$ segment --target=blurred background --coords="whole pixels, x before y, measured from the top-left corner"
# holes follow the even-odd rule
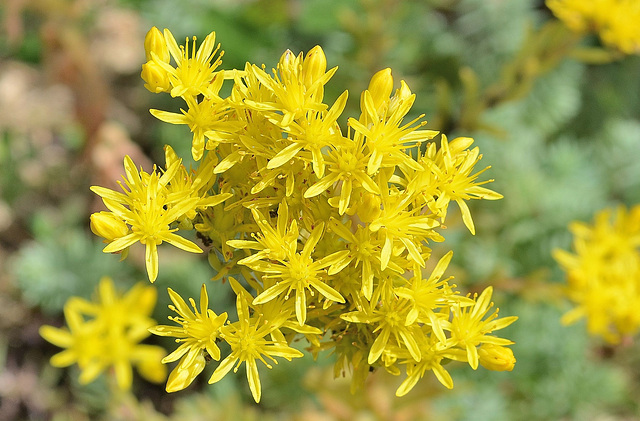
[[[640,57],[605,54],[596,35],[578,36],[561,27],[542,1],[528,0],[232,0],[3,0],[0,13],[0,420],[343,420],[640,420],[640,347],[632,341],[614,348],[586,335],[584,323],[563,327],[559,317],[571,307],[560,294],[565,276],[550,255],[554,248],[570,249],[571,236],[566,227],[572,220],[591,221],[595,212],[607,206],[640,204]],[[169,142],[184,159],[190,156],[191,137],[186,126],[162,124],[148,113],[149,108],[177,111],[180,103],[145,90],[140,76],[145,32],[152,26],[170,29],[178,40],[195,34],[200,41],[212,30],[225,51],[222,68],[242,68],[247,61],[273,68],[285,49],[298,53],[321,44],[330,67],[340,66],[327,88],[326,102],[330,104],[346,88],[351,94],[344,116],[359,115],[358,97],[376,71],[391,66],[397,88],[402,78],[417,95],[414,116],[425,113],[429,128],[454,136],[472,136],[484,156],[479,169],[491,164],[485,176],[496,180],[490,187],[504,195],[504,200],[472,203],[477,234],[473,236],[451,215],[442,248],[455,250],[450,272],[463,292],[475,292],[491,284],[502,315],[520,318],[500,335],[515,341],[516,369],[507,373],[450,366],[455,386],[450,392],[428,376],[405,398],[393,396],[401,380],[379,372],[371,376],[364,391],[350,395],[348,379],[333,379],[331,356],[323,355],[315,362],[310,356],[261,371],[263,398],[258,406],[251,399],[244,375],[228,376],[215,386],[206,385],[206,374],[186,390],[168,395],[163,388],[136,377],[131,394],[112,400],[104,376],[84,387],[77,383],[78,370],[53,368],[48,359],[59,350],[37,334],[41,324],[63,326],[62,306],[71,295],[90,298],[101,276],[109,275],[122,290],[146,278],[140,258],[119,262],[117,256],[102,254],[103,243],[89,231],[89,215],[100,208],[100,201],[89,191],[89,185],[116,186],[125,153],[149,170],[152,162],[164,163],[163,145]],[[155,320],[166,324],[169,284],[185,296],[197,297],[200,285],[214,275],[204,257],[162,248]],[[208,283],[211,305],[219,312],[234,307],[231,290]],[[150,337],[147,341],[172,349],[173,343]],[[583,54],[570,54],[578,44]]]

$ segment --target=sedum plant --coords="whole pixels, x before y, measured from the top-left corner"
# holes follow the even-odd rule
[[[107,242],[104,252],[127,254],[129,247],[139,242],[145,246],[147,275],[152,283],[158,275],[158,246],[165,242],[191,253],[208,252],[208,259],[215,272],[213,282],[227,281],[236,296],[236,317],[209,309],[206,285],[202,286],[199,304],[169,289],[174,325],[150,328],[154,334],[176,338],[180,346],[161,361],[166,363],[178,361],[166,384],[169,392],[185,389],[203,370],[208,361],[218,361],[208,383],[215,383],[244,363],[251,392],[256,402],[261,398],[258,362],[269,368],[280,359],[289,360],[304,355],[291,342],[304,337],[313,356],[326,349],[336,355],[334,374],[352,373],[352,391],[361,386],[370,371],[380,368],[405,377],[396,393],[399,397],[409,392],[429,371],[448,389],[454,382],[444,366],[450,360],[466,362],[474,369],[511,370],[515,363],[510,340],[493,335],[516,320],[516,316],[499,318],[489,286],[479,295],[462,295],[445,275],[452,251],[432,263],[430,243],[441,242],[450,204],[455,202],[470,233],[476,232],[467,201],[474,199],[499,200],[502,196],[484,186],[492,180],[480,181],[475,166],[482,157],[470,138],[449,139],[425,127],[423,116],[408,119],[415,97],[403,80],[396,92],[390,68],[377,72],[360,96],[360,116],[347,118],[346,128],[340,123],[349,92],[343,93],[331,104],[324,101],[324,88],[338,68],[327,69],[327,60],[320,46],[298,56],[286,50],[273,71],[247,62],[244,69],[220,70],[222,53],[212,31],[197,49],[195,37],[179,46],[170,31],[152,28],[144,39],[147,61],[141,69],[146,89],[180,98],[185,104],[180,113],[151,109],[153,115],[166,123],[187,125],[192,132],[191,155],[197,166],[188,169],[170,146],[165,147],[166,166],[146,172],[125,156],[121,192],[94,186],[108,210],[91,215],[91,229]],[[203,247],[177,233],[194,230]],[[224,83],[231,85],[229,96],[221,94]]]

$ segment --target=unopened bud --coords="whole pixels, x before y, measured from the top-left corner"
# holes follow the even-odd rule
[[[393,88],[393,79],[390,67],[376,72],[371,79],[369,85],[368,90],[373,100],[375,108],[378,109],[383,103],[388,102]]]
[[[171,90],[170,82],[168,76],[167,71],[161,67],[158,63],[152,60],[142,65],[141,77],[145,82],[145,88],[154,93],[167,92]]]
[[[324,75],[326,71],[327,63],[326,57],[323,50],[320,46],[314,46],[307,54],[303,62],[302,68],[303,82],[306,87],[309,88],[313,85],[313,83]]]
[[[144,44],[146,59],[148,61],[152,60],[152,56],[151,53],[154,52],[161,61],[168,63],[170,59],[169,51],[166,43],[165,38],[158,28],[154,26],[146,33]]]
[[[512,371],[516,362],[513,352],[510,348],[502,346],[490,344],[483,344],[478,350],[479,362],[484,368],[495,371]]]
[[[129,229],[125,222],[111,212],[101,211],[102,212],[93,213],[90,217],[90,226],[91,230],[94,234],[103,238],[108,242],[110,242],[118,238],[124,237],[129,233]]]

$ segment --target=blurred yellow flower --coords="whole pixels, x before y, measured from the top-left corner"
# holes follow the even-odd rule
[[[553,252],[554,258],[567,273],[566,295],[577,306],[563,316],[562,323],[569,324],[586,317],[588,331],[593,335],[601,336],[610,343],[619,343],[623,337],[636,334],[640,328],[640,252],[640,204],[628,210],[622,205],[615,210],[607,208],[597,213],[592,225],[580,222],[574,222],[568,227],[574,236],[573,245],[573,253],[558,249]]]
[[[166,368],[159,362],[165,352],[163,348],[153,345],[139,344],[142,340],[149,336],[148,328],[156,324],[150,316],[156,303],[156,292],[155,288],[138,284],[123,295],[117,293],[110,278],[104,277],[99,283],[97,300],[88,301],[78,297],[71,297],[64,306],[64,313],[68,328],[58,328],[44,324],[40,329],[40,336],[55,345],[65,349],[51,358],[51,364],[59,368],[77,364],[81,371],[79,379],[81,384],[88,384],[109,368],[113,369],[117,386],[124,391],[130,389],[132,382],[132,366],[135,366],[140,374],[149,381],[160,383],[166,378]]]
[[[547,0],[547,5],[557,17],[561,20],[571,29],[578,32],[585,32],[592,31],[598,33],[603,42],[607,45],[617,49],[626,54],[640,54],[640,48],[640,3],[636,0]]]

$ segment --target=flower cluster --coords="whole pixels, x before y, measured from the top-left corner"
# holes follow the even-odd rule
[[[448,253],[432,266],[429,242],[440,242],[450,203],[455,202],[469,231],[476,232],[467,202],[471,199],[499,199],[503,196],[485,187],[474,167],[482,157],[470,138],[433,140],[439,133],[424,128],[423,116],[408,119],[415,96],[403,80],[396,92],[390,68],[377,72],[360,98],[360,117],[348,118],[346,132],[339,123],[348,98],[346,90],[331,105],[324,102],[325,86],[338,68],[327,69],[326,57],[319,46],[304,55],[285,51],[273,72],[247,62],[243,70],[218,70],[221,54],[212,32],[196,50],[196,39],[179,47],[170,31],[153,27],[144,41],[148,60],[141,71],[148,90],[182,98],[186,107],[179,113],[151,109],[155,117],[170,124],[186,124],[193,134],[191,154],[198,167],[187,170],[170,147],[166,147],[166,168],[149,173],[137,170],[129,158],[125,159],[126,178],[121,193],[93,186],[109,210],[92,216],[92,229],[108,243],[104,252],[119,252],[138,241],[147,247],[147,271],[152,282],[158,273],[157,246],[164,241],[193,253],[200,249],[174,231],[194,230],[207,248],[216,279],[227,279],[236,295],[237,321],[232,322],[208,309],[206,289],[203,285],[199,310],[191,299],[192,311],[178,294],[170,290],[177,327],[157,326],[153,333],[179,338],[180,346],[163,361],[180,361],[168,379],[167,391],[186,388],[203,369],[206,360],[221,360],[209,381],[213,384],[244,362],[250,387],[256,402],[262,396],[256,361],[270,367],[276,356],[289,360],[303,354],[290,346],[295,338],[305,337],[313,354],[330,349],[337,357],[335,373],[353,372],[353,387],[360,386],[370,371],[379,367],[394,374],[407,373],[396,394],[405,395],[428,370],[449,389],[454,385],[443,364],[450,360],[466,361],[475,370],[479,364],[494,370],[511,370],[515,362],[509,340],[492,335],[513,322],[517,317],[498,318],[498,310],[493,308],[491,287],[479,295],[463,296],[444,274],[453,254]],[[223,82],[232,83],[229,96],[220,95]],[[225,342],[229,351],[223,359],[218,343]]]
[[[636,0],[547,0],[546,4],[558,18],[564,22],[571,30],[578,32],[596,32],[605,44],[627,54],[640,54],[640,27],[638,23],[640,19],[640,3]]]
[[[158,346],[139,343],[150,335],[148,329],[157,323],[150,316],[155,306],[157,294],[155,288],[138,284],[122,296],[118,294],[110,278],[104,276],[98,287],[98,297],[93,301],[88,301],[78,297],[71,297],[64,306],[64,312],[68,328],[61,328],[45,325],[40,328],[40,335],[52,344],[66,349],[51,358],[51,364],[56,367],[66,367],[77,363],[81,371],[79,379],[81,384],[86,384],[94,380],[108,368],[112,368],[119,388],[123,390],[130,389],[132,382],[132,365],[147,380],[157,383],[165,381],[167,369],[160,362],[165,350]]]
[[[636,334],[640,328],[640,315],[638,311],[640,304],[640,204],[628,210],[622,206],[615,209],[605,209],[596,215],[593,225],[577,222],[571,224],[570,229],[574,236],[573,247],[575,254],[562,250],[554,250],[554,258],[567,273],[567,283],[566,294],[577,306],[563,316],[563,322],[569,324],[586,317],[589,334],[601,336],[610,343],[618,343],[625,337]]]

